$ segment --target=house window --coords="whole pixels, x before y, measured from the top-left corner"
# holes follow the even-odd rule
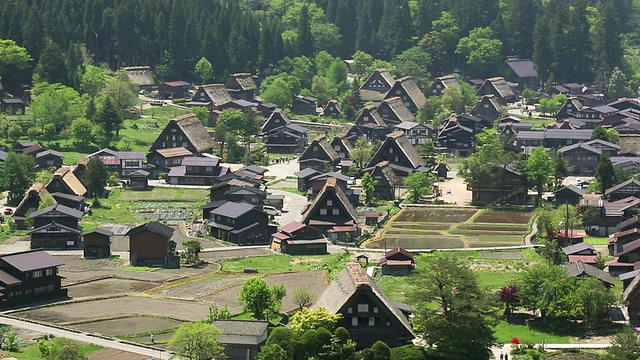
[[[213,171],[213,167],[211,166],[206,166],[206,172],[211,172]]]
[[[436,88],[439,89],[441,89],[442,85],[440,84],[436,84]],[[434,92],[435,94],[435,91]]]
[[[373,313],[377,314],[378,312],[378,307],[373,307]]]
[[[393,153],[393,148],[389,148],[389,152],[388,150],[389,154],[391,154]]]
[[[48,165],[54,165],[54,161],[52,160],[47,160],[46,163]]]
[[[399,157],[396,156],[394,159],[396,160],[394,160],[396,163],[399,162]]]
[[[171,130],[172,134],[173,133],[177,132],[177,129],[173,128]]]
[[[397,89],[399,90],[396,90],[396,95],[400,95],[401,94],[401,90]]]
[[[182,147],[186,147],[185,148],[188,146],[187,142],[182,142]]]
[[[327,215],[327,209],[323,208],[321,208],[320,211],[320,215]]]
[[[439,92],[435,89],[432,90],[433,94],[437,94]]]
[[[332,215],[339,215],[339,209],[332,209]]]
[[[348,313],[350,314],[353,313],[353,308],[352,307],[348,307],[347,312]]]
[[[33,276],[31,277],[35,278],[39,278],[43,276],[43,270],[35,270],[37,271],[33,271]]]
[[[335,151],[339,151],[340,149],[340,145],[334,145],[334,149]]]
[[[314,152],[318,151],[318,146],[316,145],[313,146],[313,150]]]
[[[369,305],[367,304],[358,304],[358,312],[361,313],[365,313],[369,311]]]
[[[45,272],[46,276],[51,276],[55,274],[55,269],[53,268],[49,268],[48,270],[47,268]]]
[[[280,122],[280,119],[275,119],[274,123],[275,122],[277,124],[281,123]]]
[[[327,200],[327,206],[332,206],[332,200]]]
[[[356,326],[358,326],[358,319],[357,317],[353,317],[351,323],[351,325],[355,327]]]
[[[368,320],[368,326],[375,326],[375,318],[373,317],[369,317]]]
[[[489,107],[489,105],[488,104],[484,104],[484,108],[488,109]]]

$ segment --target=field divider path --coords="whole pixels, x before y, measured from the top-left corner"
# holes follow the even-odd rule
[[[147,290],[140,293],[141,294],[149,295],[153,295],[161,291],[166,290],[172,288],[176,286],[183,285],[207,279],[215,276],[219,274],[221,270],[221,265],[219,268],[210,273],[205,274],[196,276],[185,276],[178,279],[167,282],[161,285]]]

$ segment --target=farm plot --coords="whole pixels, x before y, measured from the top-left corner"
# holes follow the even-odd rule
[[[204,189],[192,189],[176,188],[156,187],[149,191],[135,191],[129,190],[120,192],[118,196],[119,200],[130,201],[130,200],[137,201],[199,201],[206,200],[208,196],[208,190]]]
[[[209,312],[208,304],[195,301],[185,301],[136,296],[126,296],[122,297],[78,302],[72,302],[12,313],[12,315],[23,318],[57,324],[71,323],[95,319],[104,319],[133,316],[142,316],[169,317],[186,321],[196,321],[206,317]]]
[[[134,292],[140,292],[159,285],[158,283],[143,281],[111,278],[107,278],[74,285],[67,286],[68,292],[68,296],[73,297],[84,297],[105,295],[122,294]]]
[[[304,272],[277,274],[267,275],[264,278],[268,285],[283,284],[287,293],[282,302],[282,312],[289,312],[297,309],[297,305],[293,302],[293,295],[295,291],[301,288],[307,288],[313,295],[313,302],[319,297],[327,286],[327,282],[323,271],[312,271],[308,272]],[[227,306],[232,314],[238,314],[242,312],[242,308],[238,301],[240,291],[242,287],[241,283],[213,294],[205,296],[201,299],[215,303],[219,306]]]
[[[191,298],[202,297],[222,290],[230,286],[242,283],[250,277],[250,275],[238,274],[220,274],[206,279],[176,286],[157,292],[156,295],[162,296],[182,298]]]
[[[528,231],[528,223],[532,213],[482,210],[472,223],[471,220],[478,210],[465,208],[412,207],[407,207],[400,212],[397,217],[392,220],[381,239],[369,243],[365,246],[372,248],[380,248],[401,247],[411,249],[445,249],[471,247],[488,247],[522,245],[524,236]]]
[[[78,324],[71,327],[81,331],[101,334],[110,336],[147,333],[171,329],[178,327],[183,322],[171,319],[152,317],[134,316],[130,317],[97,321]]]
[[[474,223],[480,223],[503,224],[528,224],[531,218],[532,214],[531,212],[512,211],[508,211],[486,210],[479,216],[474,220]]]
[[[407,207],[401,211],[395,220],[397,221],[410,222],[424,222],[447,223],[459,223],[464,222],[478,211],[474,209],[460,208],[443,208],[421,207]]]

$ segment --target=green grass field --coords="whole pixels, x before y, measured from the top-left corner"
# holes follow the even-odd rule
[[[594,245],[607,245],[609,240],[609,238],[607,237],[601,237],[587,236],[584,240],[584,242]]]
[[[243,272],[245,268],[250,268],[257,269],[259,273],[277,273],[293,271],[327,270],[333,276],[343,269],[343,267],[352,255],[345,253],[337,254],[309,256],[293,256],[282,254],[258,257],[250,257],[227,260],[221,262],[222,272]]]
[[[527,343],[538,344],[544,340],[548,343],[572,343],[574,338],[572,336],[562,335],[557,335],[538,331],[525,325],[507,323],[506,321],[500,321],[494,329],[497,340],[501,343],[510,343],[512,338],[517,337],[521,344]]]
[[[39,350],[38,344],[32,344],[22,348],[16,352],[10,352],[7,357],[12,357],[21,360],[41,360],[42,356]],[[79,349],[81,354],[86,355],[102,350],[104,348],[99,346],[91,344],[79,343]]]

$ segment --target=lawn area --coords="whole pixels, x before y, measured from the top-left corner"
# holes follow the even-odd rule
[[[566,335],[556,335],[535,330],[525,325],[507,323],[506,321],[500,321],[494,329],[497,340],[501,343],[510,343],[512,338],[517,337],[521,344],[527,343],[538,344],[544,340],[548,343],[573,343],[573,337]]]
[[[286,188],[278,188],[278,190],[280,190],[288,192],[299,195],[303,196],[307,196],[307,194],[303,192],[300,191],[296,188],[284,187]]]
[[[333,278],[344,266],[352,254],[342,253],[340,254],[321,255],[309,256],[293,256],[282,254],[258,257],[249,257],[226,260],[221,262],[221,271],[226,272],[244,272],[245,268],[257,269],[259,273],[274,273],[304,271],[319,270],[327,270]]]
[[[20,360],[41,360],[42,356],[39,350],[38,344],[32,344],[21,349],[17,352],[10,352],[8,357],[13,357]],[[81,345],[79,347],[81,354],[86,355],[99,351],[103,349],[103,347],[91,344],[79,343]]]
[[[138,191],[117,189],[111,192],[108,198],[104,199],[99,199],[101,205],[92,207],[92,214],[83,218],[81,225],[96,223],[117,223],[128,224],[141,222],[139,214],[142,211],[150,212],[156,209],[160,209],[164,211],[173,211],[171,210],[186,212],[195,215],[200,213],[200,206],[204,205],[208,198],[208,190],[202,189],[164,188],[158,187],[148,191]]]
[[[606,245],[608,244],[609,238],[607,237],[601,237],[587,236],[583,241],[593,245]]]
[[[478,281],[481,286],[492,290],[496,290],[516,280],[517,274],[525,268],[541,260],[542,257],[529,248],[525,250],[509,252],[491,252],[469,251],[452,252],[450,254],[468,262],[470,267],[478,277]],[[403,277],[387,276],[380,277],[377,282],[381,289],[392,299],[399,302],[406,301],[406,295],[410,292],[413,282],[413,278],[418,275],[420,269],[425,267],[428,262],[434,257],[441,256],[444,252],[437,252],[429,254],[421,254],[416,256],[416,271],[412,275]],[[482,254],[493,254],[495,258],[484,258]],[[511,254],[520,256],[520,259],[509,258]]]

